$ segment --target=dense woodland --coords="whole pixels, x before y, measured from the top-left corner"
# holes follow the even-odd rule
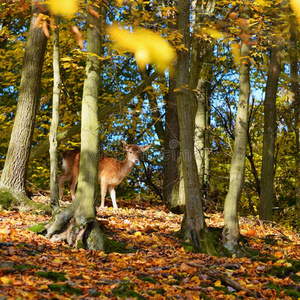
[[[22,1],[1,1],[0,46],[1,57],[0,66],[0,163],[1,175],[0,186],[2,207],[8,209],[17,207],[52,214],[39,231],[52,241],[65,242],[74,247],[104,251],[109,231],[98,217],[118,213],[116,209],[102,214],[98,204],[97,170],[99,153],[123,160],[127,144],[151,145],[140,157],[140,161],[116,189],[118,206],[122,210],[129,201],[132,207],[157,207],[182,216],[178,230],[180,239],[191,245],[194,251],[216,256],[248,257],[252,255],[240,232],[240,218],[249,216],[260,224],[280,224],[283,228],[297,232],[300,227],[300,212],[299,149],[300,144],[299,109],[299,33],[298,2],[260,0],[250,1],[190,1],[186,0],[138,1],[115,0],[50,2],[20,0]],[[58,198],[58,175],[62,173],[61,160],[64,151],[81,148],[80,168],[76,196],[71,202],[66,184],[64,193],[68,203]],[[216,233],[206,220],[211,212],[222,214],[223,222]],[[48,200],[42,204],[34,198],[42,193]],[[108,198],[105,205],[113,206]]]
[[[286,1],[169,0],[149,1],[142,0],[56,1],[0,1],[0,85],[0,205],[0,285],[3,299],[63,299],[74,297],[85,299],[100,298],[177,299],[256,299],[299,299],[300,162],[299,93],[299,40],[300,4],[298,0]],[[101,206],[97,181],[102,155],[125,161],[130,172],[119,175],[116,190],[117,205],[108,197]],[[61,159],[65,150],[81,150],[77,178],[73,173],[64,189],[64,199],[59,199],[58,183],[62,169]],[[76,193],[71,199],[68,189],[78,181]],[[114,187],[108,187],[111,197],[115,197]]]

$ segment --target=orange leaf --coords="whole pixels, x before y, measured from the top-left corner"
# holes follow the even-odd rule
[[[88,10],[91,15],[99,19],[100,19],[100,16],[98,12],[92,9],[90,9]]]
[[[72,25],[71,30],[76,36],[78,44],[82,50],[84,47],[82,35],[79,30],[77,26],[73,26]]]
[[[195,273],[197,270],[197,268],[195,267],[189,266],[188,264],[184,263],[183,262],[180,266],[181,271],[191,274],[191,273]]]
[[[47,21],[43,20],[42,25],[43,31],[46,37],[49,38],[49,33]]]
[[[247,233],[247,235],[253,236],[256,235],[256,231],[252,228],[250,228]]]

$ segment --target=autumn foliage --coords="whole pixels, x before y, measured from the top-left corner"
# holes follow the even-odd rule
[[[62,243],[53,243],[41,236],[29,231],[30,226],[47,221],[48,216],[1,210],[0,241],[0,296],[4,299],[67,299],[71,298],[84,299],[123,299],[171,299],[237,299],[295,299],[299,298],[299,263],[300,249],[297,235],[274,224],[260,224],[256,219],[241,218],[241,232],[247,240],[252,250],[260,251],[259,255],[252,259],[222,258],[193,253],[186,249],[174,233],[180,228],[181,217],[168,212],[161,206],[151,207],[144,203],[123,201],[121,209],[117,212],[110,209],[98,209],[98,221],[105,226],[109,239],[113,239],[116,243],[107,248],[105,253],[79,249],[72,249]],[[207,220],[208,225],[217,228],[223,225],[222,216],[218,213],[209,213]],[[44,197],[38,197],[36,201],[49,201]]]

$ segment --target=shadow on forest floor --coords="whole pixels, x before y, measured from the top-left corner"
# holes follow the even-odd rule
[[[83,299],[129,298],[134,299],[271,299],[300,299],[300,250],[299,235],[274,224],[262,224],[255,219],[247,218],[240,218],[241,234],[247,238],[250,247],[261,252],[265,256],[256,260],[247,258],[220,258],[186,251],[174,233],[180,229],[181,216],[169,212],[162,206],[151,206],[145,203],[128,202],[118,200],[119,206],[124,207],[115,212],[110,208],[102,209],[98,208],[97,219],[103,227],[108,238],[117,242],[117,252],[110,248],[109,253],[72,249],[65,244],[52,242],[29,231],[29,226],[46,221],[50,216],[28,214],[15,211],[0,210],[0,299],[66,299],[70,298]],[[206,219],[208,226],[221,228],[224,224],[221,213],[209,213]],[[50,200],[46,197],[33,199],[44,203]]]

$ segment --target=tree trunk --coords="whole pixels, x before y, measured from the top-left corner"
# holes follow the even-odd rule
[[[183,213],[184,203],[184,197],[179,194],[179,187],[180,179],[179,172],[180,164],[178,164],[179,160],[180,143],[179,140],[179,127],[176,92],[176,80],[175,76],[169,76],[169,88],[168,93],[165,98],[165,120],[164,143],[163,180],[163,200],[170,210],[174,212]],[[168,27],[177,30],[176,18],[175,7],[175,1],[169,1],[168,5],[174,7],[174,13],[169,14]],[[174,71],[177,67],[177,62],[173,62]]]
[[[279,76],[281,71],[281,58],[282,56],[280,46],[276,44],[271,48],[270,63],[267,80],[264,107],[264,124],[263,147],[262,161],[261,178],[261,188],[259,212],[260,220],[272,220],[272,209],[274,198],[274,164],[275,160],[274,153],[277,128],[276,123],[276,100]]]
[[[4,167],[0,183],[0,188],[7,189],[15,195],[25,195],[25,182],[30,153],[30,149],[35,123],[35,119],[38,102],[40,94],[42,70],[43,62],[46,49],[47,39],[43,32],[42,28],[33,28],[36,18],[36,16],[39,12],[36,5],[32,4],[33,16],[31,20],[31,25],[29,30],[29,34],[24,56],[20,90],[15,119]]]
[[[207,89],[203,94],[202,85],[201,74],[204,62],[205,62],[212,52],[213,48],[213,43],[200,38],[197,34],[201,32],[200,26],[203,22],[203,15],[212,15],[215,8],[215,1],[211,0],[205,5],[200,1],[193,1],[192,3],[194,14],[193,18],[194,22],[194,33],[191,48],[191,60],[190,64],[189,87],[190,91],[196,91],[195,96],[190,93],[191,103],[197,99],[196,107],[197,107],[195,122],[195,157],[198,169],[198,172],[201,189],[203,189],[204,172],[208,170],[208,157],[207,153],[208,147],[204,146],[208,141],[207,134],[203,134],[205,129],[203,126],[207,119],[207,111],[202,115],[202,111],[197,111],[203,109],[208,108],[206,104],[202,103],[202,97],[207,94]],[[182,166],[179,162],[179,174],[180,172],[179,182],[173,192],[173,196],[176,196],[171,199],[173,210],[174,208],[179,208],[180,212],[183,212],[185,203],[183,176]],[[202,121],[202,116],[206,119]],[[198,123],[203,121],[203,125]],[[204,162],[207,162],[206,168]],[[205,179],[209,178],[205,175]]]
[[[203,198],[207,199],[209,175],[209,132],[208,132],[210,121],[210,112],[209,107],[210,99],[210,86],[209,79],[211,75],[211,65],[203,67],[205,61],[209,60],[213,52],[213,47],[214,43],[194,38],[198,43],[193,47],[197,49],[193,63],[198,67],[194,68],[200,72],[194,74],[195,79],[191,79],[191,89],[196,90],[197,108],[195,119],[195,154],[197,166],[200,185],[203,192]],[[206,10],[205,11],[206,14],[213,14],[215,6],[215,1],[210,1]],[[201,24],[201,19],[197,21]],[[198,18],[196,14],[196,22]],[[202,12],[199,17],[203,15]]]
[[[59,56],[60,58],[59,49],[59,29],[58,27],[59,23],[59,19],[57,16],[55,19],[55,28],[53,32],[53,69],[54,77],[53,90],[52,113],[52,118],[49,137],[50,149],[49,148],[50,156],[50,199],[51,207],[54,209],[59,207],[58,194],[58,166],[57,143],[57,131],[59,120],[59,107],[61,86],[60,69]]]
[[[249,74],[250,70],[250,63],[249,59],[250,47],[248,41],[242,41],[241,52],[241,57],[239,73],[240,73],[239,98],[235,129],[235,138],[233,154],[231,161],[229,190],[224,203],[224,226],[222,234],[223,240],[223,245],[232,253],[240,255],[238,242],[239,238],[238,206],[240,199],[244,182],[245,162],[247,139],[248,110],[250,91],[250,78]],[[250,16],[250,11],[247,6],[242,10],[241,18],[248,19]]]
[[[293,95],[293,101],[295,121],[295,133],[296,141],[295,139],[296,148],[295,153],[296,159],[295,174],[299,176],[300,172],[300,96],[299,89],[298,62],[298,58],[297,35],[297,20],[295,15],[291,13],[290,22],[290,40],[291,44],[290,55],[290,62],[291,84],[291,91]],[[296,209],[298,216],[298,227],[300,230],[300,182],[299,177],[295,184]]]
[[[59,211],[47,226],[47,237],[52,237],[55,233],[59,232],[58,236],[54,236],[54,240],[61,240],[66,239],[68,243],[77,247],[82,247],[97,250],[103,250],[104,246],[104,236],[96,220],[96,214],[95,210],[97,190],[98,174],[99,148],[98,111],[98,99],[100,83],[100,61],[98,58],[102,53],[102,40],[100,30],[102,21],[88,13],[87,28],[87,37],[88,47],[87,52],[97,55],[87,55],[86,72],[86,77],[84,83],[83,99],[82,104],[81,137],[80,171],[79,173],[78,186],[75,198],[71,205],[67,208]],[[105,20],[105,12],[104,5],[101,6],[102,19]],[[93,10],[101,10],[94,7]]]
[[[171,210],[180,211],[180,206],[181,206],[178,193],[179,185],[178,159],[180,150],[179,139],[179,127],[178,120],[177,103],[175,90],[176,84],[175,80],[171,77],[169,80],[169,92],[167,96],[165,108],[166,111],[165,120],[164,147],[163,175],[163,198],[164,202]]]
[[[208,133],[209,125],[209,96],[209,83],[207,78],[202,78],[198,80],[197,93],[197,100],[198,104],[197,109],[195,120],[195,153],[198,172],[199,177],[199,181],[203,192],[203,198],[207,199],[208,190],[209,186],[209,131]]]
[[[177,100],[180,135],[180,154],[184,184],[186,207],[184,217],[181,226],[181,234],[182,238],[191,240],[196,250],[202,252],[213,254],[215,250],[211,240],[208,238],[202,205],[202,195],[198,178],[197,167],[194,152],[194,127],[196,104],[196,99],[189,86],[190,82],[190,76],[189,71],[190,51],[186,49],[190,49],[190,30],[189,26],[190,18],[190,1],[186,0],[182,0],[178,2],[178,29],[183,37],[182,43],[185,45],[185,49],[180,52],[178,56],[177,75]]]

